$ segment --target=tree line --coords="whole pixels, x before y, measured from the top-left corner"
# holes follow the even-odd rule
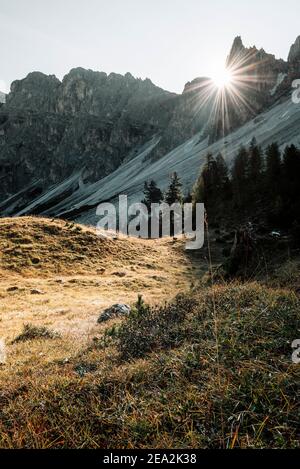
[[[169,205],[173,205],[174,203],[178,203],[182,204],[184,202],[184,198],[182,190],[182,184],[178,175],[175,171],[170,178],[170,182],[168,187],[165,193],[158,187],[156,182],[153,180],[144,183],[144,188],[143,192],[144,194],[144,198],[142,202],[146,205],[149,211],[151,210],[151,204],[161,204],[163,201]]]
[[[210,153],[206,156],[206,161],[190,195],[183,196],[181,181],[177,173],[173,174],[166,192],[164,194],[154,181],[145,182],[143,203],[150,209],[152,203],[166,202],[170,205],[183,202],[204,203],[210,221],[232,221],[242,223],[246,221],[265,222],[279,228],[292,228],[300,234],[300,149],[293,145],[289,145],[282,152],[277,143],[272,143],[263,151],[254,137],[249,147],[241,146],[229,168],[221,152],[215,156]]]
[[[214,157],[211,153],[207,155],[206,162],[196,183],[193,192],[193,202],[204,202],[208,214],[213,218],[217,218],[226,214],[230,213],[231,217],[238,219],[256,219],[257,222],[264,221],[275,224],[279,227],[289,228],[300,224],[300,150],[294,145],[287,146],[282,153],[277,143],[272,143],[263,151],[254,138],[249,147],[241,147],[235,156],[231,169],[227,165],[221,153]]]

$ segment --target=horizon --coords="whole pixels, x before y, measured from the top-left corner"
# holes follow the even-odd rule
[[[13,81],[23,79],[31,72],[38,71],[48,75],[54,75],[61,80],[71,69],[80,67],[93,70],[124,75],[128,72],[137,78],[144,79],[148,78],[156,85],[171,92],[182,93],[185,84],[200,76],[211,76],[224,65],[234,38],[240,35],[246,47],[256,46],[286,61],[291,46],[295,41],[300,32],[297,20],[298,3],[294,0],[286,0],[284,13],[280,2],[262,1],[254,0],[251,10],[245,5],[234,5],[234,0],[216,1],[209,5],[193,0],[184,3],[179,0],[167,0],[160,6],[156,0],[141,8],[137,0],[114,0],[104,8],[104,1],[90,0],[88,7],[83,10],[78,0],[66,0],[62,6],[55,0],[50,4],[33,0],[28,0],[25,5],[13,0],[8,4],[0,0],[0,17],[2,24],[0,35],[0,56],[5,65],[0,72],[0,91],[7,93]],[[255,4],[259,9],[258,16]],[[280,28],[280,35],[276,33]]]

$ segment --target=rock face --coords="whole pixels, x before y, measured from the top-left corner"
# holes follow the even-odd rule
[[[297,62],[300,63],[300,36],[298,36],[295,42],[291,47],[290,52],[288,58],[288,62],[293,63]]]
[[[240,125],[245,123],[275,102],[279,95],[279,86],[288,74],[289,67],[288,63],[281,59],[276,59],[274,55],[269,54],[262,49],[258,49],[254,46],[249,48],[245,47],[240,36],[237,36],[234,41],[231,50],[227,59],[226,64],[232,74],[234,82],[234,96],[231,90],[225,91],[226,97],[228,118],[226,124],[225,132],[224,131],[224,122],[216,120],[212,125],[211,133],[213,141],[220,137],[223,133],[230,133]]]
[[[50,76],[47,76],[39,72],[32,72],[25,79],[13,82],[11,86],[11,92],[8,94],[6,102],[8,108],[30,111],[47,113],[54,112],[56,105],[56,94],[60,86],[60,82],[54,75]]]
[[[226,91],[227,114],[225,122],[223,112],[212,112],[219,92],[208,77],[197,78],[186,85],[182,96],[167,92],[157,87],[149,80],[136,79],[129,72],[124,76],[76,68],[72,70],[60,81],[53,75],[47,76],[39,72],[30,73],[25,79],[14,82],[4,104],[0,104],[0,202],[20,209],[49,188],[68,179],[68,183],[54,202],[58,203],[76,191],[80,191],[86,185],[101,180],[142,153],[155,137],[156,143],[145,155],[146,160],[157,161],[198,133],[203,141],[208,137],[211,143],[228,134],[271,106],[281,96],[290,92],[292,79],[300,77],[300,37],[292,47],[288,62],[277,60],[274,56],[254,47],[246,48],[239,36],[234,40],[227,62],[235,77],[235,89],[242,97],[238,106],[229,91]],[[73,180],[75,174],[81,175]]]
[[[248,48],[244,47],[241,37],[239,36],[235,38],[231,51],[227,59],[227,66],[232,70],[233,76],[237,76],[237,80],[247,84],[251,91],[258,93],[258,99],[256,104],[261,106],[265,103],[270,91],[276,86],[279,74],[284,74],[288,72],[288,63],[281,59],[276,59],[274,55],[266,53],[263,48],[258,50],[255,46]]]
[[[128,73],[124,76],[113,74],[108,75],[79,68],[72,70],[61,82],[54,76],[48,76],[37,72],[29,74],[25,79],[13,83],[5,105],[0,108],[0,175],[2,182],[0,190],[0,200],[22,190],[28,185],[41,181],[38,190],[42,191],[51,185],[59,182],[77,171],[82,171],[82,181],[92,182],[107,176],[125,161],[133,158],[154,135],[159,135],[162,140],[151,157],[158,158],[201,128],[203,124],[203,116],[201,112],[196,119],[190,104],[192,97],[180,96],[163,90],[157,87],[149,80],[136,79]]]
[[[116,304],[109,308],[104,311],[100,316],[98,320],[99,325],[100,324],[115,318],[127,316],[131,313],[131,309],[128,305],[122,304]]]

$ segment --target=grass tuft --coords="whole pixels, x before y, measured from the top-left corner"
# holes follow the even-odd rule
[[[41,327],[35,326],[31,324],[24,324],[22,333],[17,336],[12,342],[12,344],[40,339],[57,339],[59,336],[59,334],[53,331],[48,329],[45,327]]]

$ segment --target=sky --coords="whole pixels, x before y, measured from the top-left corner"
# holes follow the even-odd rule
[[[60,79],[73,68],[79,66],[108,73],[113,72],[124,74],[129,72],[136,77],[149,78],[157,85],[170,91],[181,93],[186,83],[199,76],[210,76],[223,66],[235,36],[241,35],[245,46],[256,46],[274,54],[278,58],[287,58],[290,47],[300,33],[300,0],[110,0],[0,0],[0,91],[8,92],[11,81],[24,78],[31,71],[40,71],[47,74],[54,74]]]

